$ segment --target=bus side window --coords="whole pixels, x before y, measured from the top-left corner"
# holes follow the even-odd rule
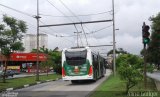
[[[96,59],[94,54],[93,56],[93,60],[94,68],[96,65]]]
[[[94,55],[92,55],[93,63],[94,68],[98,68],[95,66],[97,65],[96,62],[96,56]]]

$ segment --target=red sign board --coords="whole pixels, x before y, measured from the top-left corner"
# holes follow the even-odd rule
[[[36,61],[37,59],[37,53],[12,53],[10,57],[10,60],[13,61]],[[47,55],[42,53],[39,53],[39,59],[37,60],[42,61],[46,61],[47,59]]]

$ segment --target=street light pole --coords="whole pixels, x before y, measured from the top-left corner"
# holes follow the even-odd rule
[[[116,55],[115,50],[115,20],[114,7],[114,0],[112,0],[112,4],[113,18],[113,72],[115,77],[116,73],[116,64],[115,60],[116,56],[115,53]]]
[[[37,56],[36,69],[36,81],[39,81],[39,18],[40,20],[39,11],[39,0],[37,0],[37,16],[35,16],[35,17],[37,21]]]

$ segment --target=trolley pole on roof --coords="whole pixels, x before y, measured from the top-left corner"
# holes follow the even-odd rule
[[[113,72],[115,77],[116,73],[116,64],[115,57],[116,59],[115,46],[116,48],[115,43],[115,21],[114,8],[114,0],[112,0],[112,4],[113,18]]]
[[[73,33],[77,34],[77,47],[79,47],[79,44],[78,41],[79,43],[78,38],[79,34],[83,32],[75,32]]]

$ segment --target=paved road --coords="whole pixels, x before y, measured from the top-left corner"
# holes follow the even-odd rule
[[[111,74],[111,71],[109,70],[107,70],[107,72],[105,76],[105,77],[102,78],[95,82],[82,82],[84,83],[73,84],[69,81],[57,80],[59,81],[49,82],[45,83],[29,87],[17,90],[14,92],[19,92],[18,97],[85,97],[99,85]]]
[[[156,80],[160,81],[160,72],[155,72],[151,73],[147,73],[147,76],[153,79],[157,79]]]
[[[153,79],[154,79],[156,86],[158,91],[160,91],[160,71],[158,71],[151,73],[147,73],[147,76]]]

